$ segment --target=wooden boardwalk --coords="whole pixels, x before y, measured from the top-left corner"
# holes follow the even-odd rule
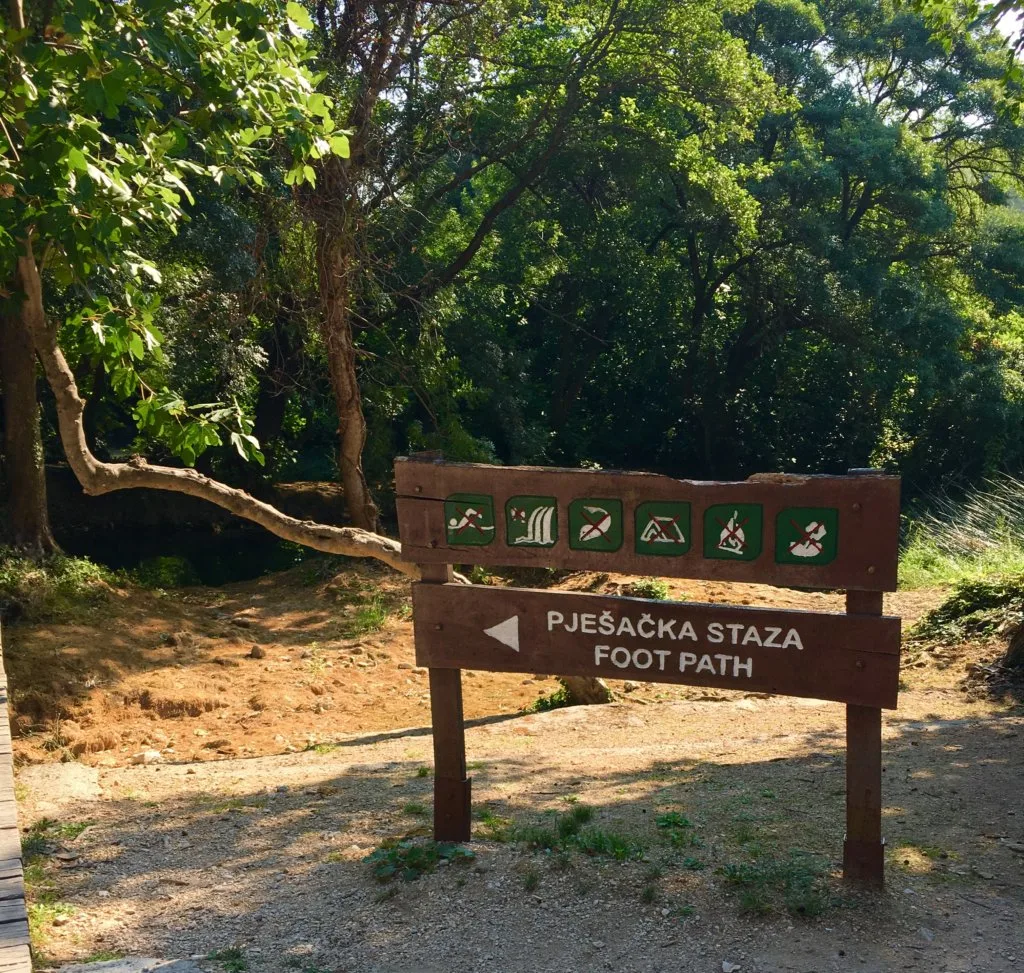
[[[20,836],[17,825],[17,812],[14,789],[12,747],[8,706],[7,676],[3,666],[2,639],[0,639],[0,973],[32,973]]]

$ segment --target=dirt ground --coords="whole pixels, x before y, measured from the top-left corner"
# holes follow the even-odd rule
[[[318,561],[258,580],[216,588],[167,589],[163,592],[115,590],[84,619],[11,628],[4,658],[10,674],[18,760],[31,762],[70,759],[101,767],[122,766],[143,750],[157,749],[169,759],[196,761],[297,751],[351,734],[425,724],[430,721],[426,671],[415,666],[408,581],[385,569],[363,568],[324,578]],[[668,579],[670,598],[829,611],[843,611],[843,596],[760,586]],[[468,719],[514,714],[558,686],[552,678],[481,672],[465,673],[465,711]],[[618,594],[636,579],[615,575],[576,573],[550,587]],[[886,612],[903,615],[907,626],[938,601],[936,592],[901,592],[887,597]],[[634,703],[719,696],[718,691],[648,684],[635,692]]]
[[[425,677],[414,669],[406,585],[385,572],[321,578],[300,567],[286,574],[224,588],[117,596],[87,624],[15,627],[7,632],[7,657],[22,736],[17,739],[21,823],[37,837],[38,968],[122,954],[196,958],[205,969],[227,973],[515,973],[531,971],[930,971],[1006,973],[1024,968],[1024,709],[964,688],[965,668],[996,650],[983,646],[907,654],[900,708],[884,716],[886,887],[882,894],[853,891],[840,882],[844,791],[843,706],[814,701],[641,684],[611,705],[521,715],[522,706],[556,687],[553,681],[475,672],[464,681],[475,820],[473,859],[445,864],[416,881],[377,882],[365,857],[385,842],[429,834],[431,743]],[[670,582],[674,597],[839,611],[841,597],[752,586]],[[558,826],[579,807],[589,808],[590,851],[531,849],[528,825]],[[942,594],[918,592],[887,597],[886,609],[912,622]],[[557,586],[616,592],[630,579],[573,574]],[[148,747],[163,751],[160,764],[132,766],[131,756]],[[599,845],[619,835],[624,861]]]

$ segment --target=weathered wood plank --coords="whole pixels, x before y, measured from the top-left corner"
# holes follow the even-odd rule
[[[873,707],[895,708],[898,694],[900,622],[898,618],[775,610],[719,605],[662,602],[588,594],[460,585],[416,584],[413,588],[416,662],[429,667],[594,676],[738,689],[838,701]]]
[[[0,902],[0,939],[2,939],[2,928],[4,924],[23,919],[27,920],[27,912],[25,900],[23,898]]]
[[[420,563],[458,563],[541,566],[721,580],[750,581],[788,586],[896,590],[900,478],[883,476],[762,476],[739,482],[689,481],[651,474],[427,462],[399,458],[396,462],[396,491],[401,538],[407,559]],[[578,549],[578,530],[570,531],[570,506],[586,497],[613,507],[617,548],[608,550]],[[551,544],[515,543],[509,536],[509,505],[519,498],[549,498],[555,509]],[[450,543],[444,500],[460,493],[490,498],[492,521],[487,536],[475,534],[471,524],[467,536],[482,543]],[[800,563],[802,558],[786,558],[786,538],[795,518],[801,531],[820,508],[831,512],[829,563]],[[681,543],[637,544],[642,540],[645,503],[689,505],[680,523],[689,522],[685,533],[670,519],[663,521]],[[744,524],[744,509],[751,510],[746,552],[733,556],[717,547],[720,530],[726,531],[732,509],[742,511],[736,523]]]
[[[8,947],[22,945],[28,946],[30,943],[29,932],[27,920],[17,920],[8,923],[0,924],[0,947]]]
[[[0,947],[0,973],[31,973],[32,969],[30,949],[28,945],[9,945]]]
[[[5,901],[24,897],[24,888],[22,870],[21,872],[20,865],[16,873],[0,877],[0,901]]]

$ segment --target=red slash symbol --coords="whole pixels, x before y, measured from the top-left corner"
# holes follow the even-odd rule
[[[472,508],[468,508],[459,512],[463,522],[456,528],[455,532],[457,536],[462,534],[467,528],[473,527],[481,537],[485,534],[485,528],[479,523],[482,513]]]
[[[821,554],[823,551],[823,546],[817,538],[812,534],[819,529],[820,525],[814,522],[806,529],[801,527],[794,521],[790,519],[791,526],[802,536],[789,545],[789,552],[792,553],[796,547],[806,544],[816,549],[816,554]]]
[[[720,539],[718,546],[720,548],[724,547],[730,540],[734,540],[739,546],[740,550],[745,549],[746,545],[745,538],[738,536],[739,532],[749,519],[749,516],[730,529],[727,524],[722,522],[719,518],[715,517],[716,521],[723,530],[726,531],[726,535]]]

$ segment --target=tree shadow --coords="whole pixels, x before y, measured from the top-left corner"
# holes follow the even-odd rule
[[[829,708],[821,729],[794,735],[783,728],[751,740],[738,714],[732,737],[719,720],[674,743],[634,725],[632,707],[592,715],[566,709],[524,719],[510,731],[494,719],[478,721],[468,737],[474,792],[476,863],[445,866],[415,882],[376,883],[364,858],[384,841],[428,833],[432,785],[421,756],[401,753],[402,738],[419,739],[426,729],[363,736],[328,754],[263,760],[269,779],[256,784],[233,766],[203,765],[193,780],[185,766],[117,773],[116,793],[95,808],[97,825],[70,846],[82,859],[58,875],[62,894],[108,930],[104,944],[131,943],[174,956],[240,946],[255,973],[283,970],[482,970],[613,969],[709,969],[742,948],[759,960],[756,969],[825,969],[842,947],[854,969],[949,968],[978,961],[976,927],[1000,948],[978,969],[1011,970],[1015,924],[1024,921],[1024,886],[1020,881],[1024,720],[1020,715],[956,720],[909,720],[889,715],[885,733],[884,830],[887,840],[887,891],[876,894],[853,892],[838,881],[844,822],[845,765],[839,707]],[[636,840],[643,859],[588,856],[576,846],[532,851],[522,842],[496,842],[506,824],[555,829],[566,811],[583,803],[594,810],[587,828]],[[750,901],[736,875],[792,875],[790,861],[819,861],[822,918],[800,920],[787,911],[788,893],[781,885]],[[636,739],[605,746],[612,724]],[[677,706],[696,719],[719,704]],[[697,956],[692,965],[665,965],[661,956]],[[374,762],[343,763],[364,745]],[[448,937],[451,954],[440,962],[434,944]],[[770,754],[749,760],[751,744]]]

